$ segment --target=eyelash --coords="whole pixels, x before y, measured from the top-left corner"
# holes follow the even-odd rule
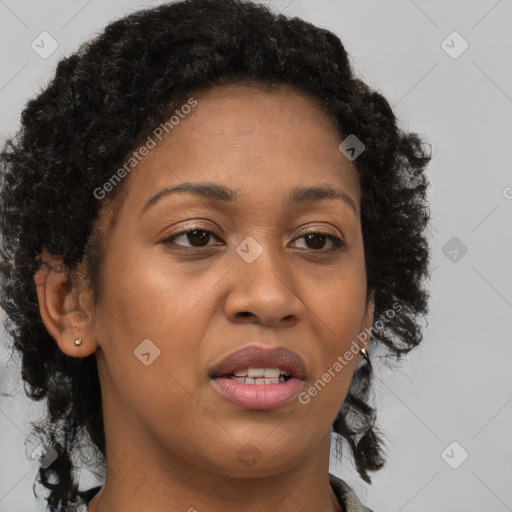
[[[179,237],[197,231],[207,233],[214,236],[215,238],[220,239],[216,232],[197,225],[191,225],[188,229],[175,233],[162,241],[163,243],[176,245],[179,247],[192,250],[205,250],[212,246],[197,247],[182,246],[178,244],[174,244],[174,240]],[[298,240],[308,235],[313,234],[322,235],[329,239],[333,243],[334,247],[330,250],[320,249],[301,249],[305,251],[318,252],[324,252],[326,253],[337,250],[342,250],[346,248],[346,242],[335,236],[312,228],[294,240]]]

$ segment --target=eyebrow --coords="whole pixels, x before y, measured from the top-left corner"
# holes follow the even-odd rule
[[[139,215],[140,217],[149,208],[165,197],[177,193],[189,193],[209,200],[213,202],[231,204],[237,201],[238,195],[236,191],[219,184],[208,182],[186,182],[166,187],[159,191],[146,202]],[[334,188],[328,185],[311,187],[297,187],[292,189],[284,205],[287,208],[310,204],[323,200],[339,199],[349,206],[357,216],[358,214],[355,204],[351,197],[342,189]]]

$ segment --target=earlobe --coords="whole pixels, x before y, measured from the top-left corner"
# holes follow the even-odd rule
[[[93,316],[88,305],[90,301],[83,299],[88,293],[80,279],[72,276],[67,272],[61,261],[44,252],[41,257],[43,264],[34,277],[41,318],[50,335],[54,338],[62,351],[68,355],[75,357],[84,357],[93,353],[97,346],[96,338],[92,335],[92,329],[91,320]],[[82,343],[74,343],[78,339],[82,339]]]

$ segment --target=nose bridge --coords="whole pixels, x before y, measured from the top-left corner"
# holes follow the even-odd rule
[[[271,231],[264,232],[260,231],[244,238],[236,248],[236,255],[234,263],[235,277],[234,285],[231,289],[227,303],[228,315],[235,315],[251,313],[263,321],[275,321],[287,317],[300,315],[302,302],[296,294],[293,279],[293,275],[280,241],[275,239]]]
[[[289,278],[289,265],[286,264],[286,255],[283,250],[282,243],[275,227],[267,224],[261,224],[257,227],[249,231],[236,248],[236,256],[242,261],[238,261],[239,265],[239,270],[243,276],[244,270],[249,279],[259,282],[262,274],[267,276],[267,283],[271,280],[277,279],[284,285],[281,280],[285,280]]]

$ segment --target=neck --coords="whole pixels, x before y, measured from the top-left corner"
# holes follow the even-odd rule
[[[282,512],[293,510],[320,510],[328,512],[345,512],[329,484],[328,457],[330,446],[328,435],[318,447],[317,452],[328,456],[315,456],[281,472],[268,471],[256,472],[254,477],[238,477],[230,473],[224,474],[196,466],[165,451],[156,452],[150,451],[145,454],[130,450],[118,451],[119,447],[108,443],[107,468],[105,483],[100,491],[89,504],[89,512],[126,512],[166,510],[170,512],[219,512],[234,508],[238,512],[259,512],[263,510]]]

